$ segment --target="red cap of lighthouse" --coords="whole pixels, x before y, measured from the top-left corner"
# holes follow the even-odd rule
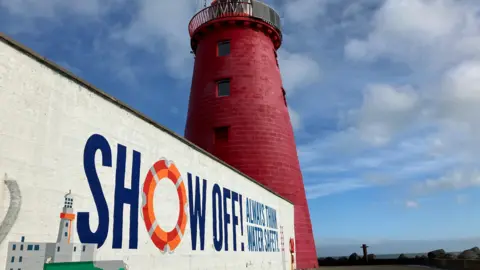
[[[212,5],[197,13],[192,19],[189,25],[192,51],[196,54],[185,133],[186,138],[294,203],[295,207],[295,250],[297,269],[317,268],[318,264],[310,217],[291,123],[285,98],[276,52],[282,41],[282,36],[279,16],[272,8],[265,4],[254,0],[213,0]]]

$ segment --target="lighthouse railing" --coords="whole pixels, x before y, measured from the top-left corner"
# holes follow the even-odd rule
[[[263,3],[254,0],[240,1],[231,0],[229,1],[219,1],[212,5],[201,10],[193,16],[189,24],[189,34],[192,36],[195,31],[202,25],[208,22],[219,18],[230,17],[239,17],[243,16],[258,19],[269,24],[278,30],[278,31],[281,36],[281,29],[280,18],[278,14],[274,9]]]

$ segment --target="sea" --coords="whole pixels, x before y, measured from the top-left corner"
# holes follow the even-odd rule
[[[377,259],[396,259],[402,254],[375,254]],[[427,255],[427,253],[405,253],[404,255],[409,258],[413,258],[417,256]]]

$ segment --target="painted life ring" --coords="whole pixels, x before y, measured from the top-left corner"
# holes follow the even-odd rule
[[[142,213],[146,228],[150,236],[152,241],[159,250],[163,253],[167,252],[172,253],[179,245],[183,237],[187,223],[187,209],[188,205],[186,189],[180,173],[173,162],[162,159],[154,164],[150,169],[143,184],[142,201]],[[179,212],[176,225],[171,231],[167,232],[165,231],[158,225],[154,211],[154,194],[158,182],[163,180],[171,180],[176,187],[179,200]]]

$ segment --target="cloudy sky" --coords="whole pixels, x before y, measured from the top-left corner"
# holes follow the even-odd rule
[[[371,244],[374,252],[405,252],[433,248],[437,242],[448,249],[463,249],[480,242],[480,164],[477,157],[480,150],[480,111],[480,2],[473,0],[267,0],[283,17],[284,43],[279,52],[280,64],[295,132],[319,254],[329,254],[336,248],[342,247],[337,253],[360,252],[359,245],[363,243]],[[178,133],[183,135],[193,64],[187,27],[190,17],[203,5],[195,0],[41,0],[0,0],[0,30]]]

